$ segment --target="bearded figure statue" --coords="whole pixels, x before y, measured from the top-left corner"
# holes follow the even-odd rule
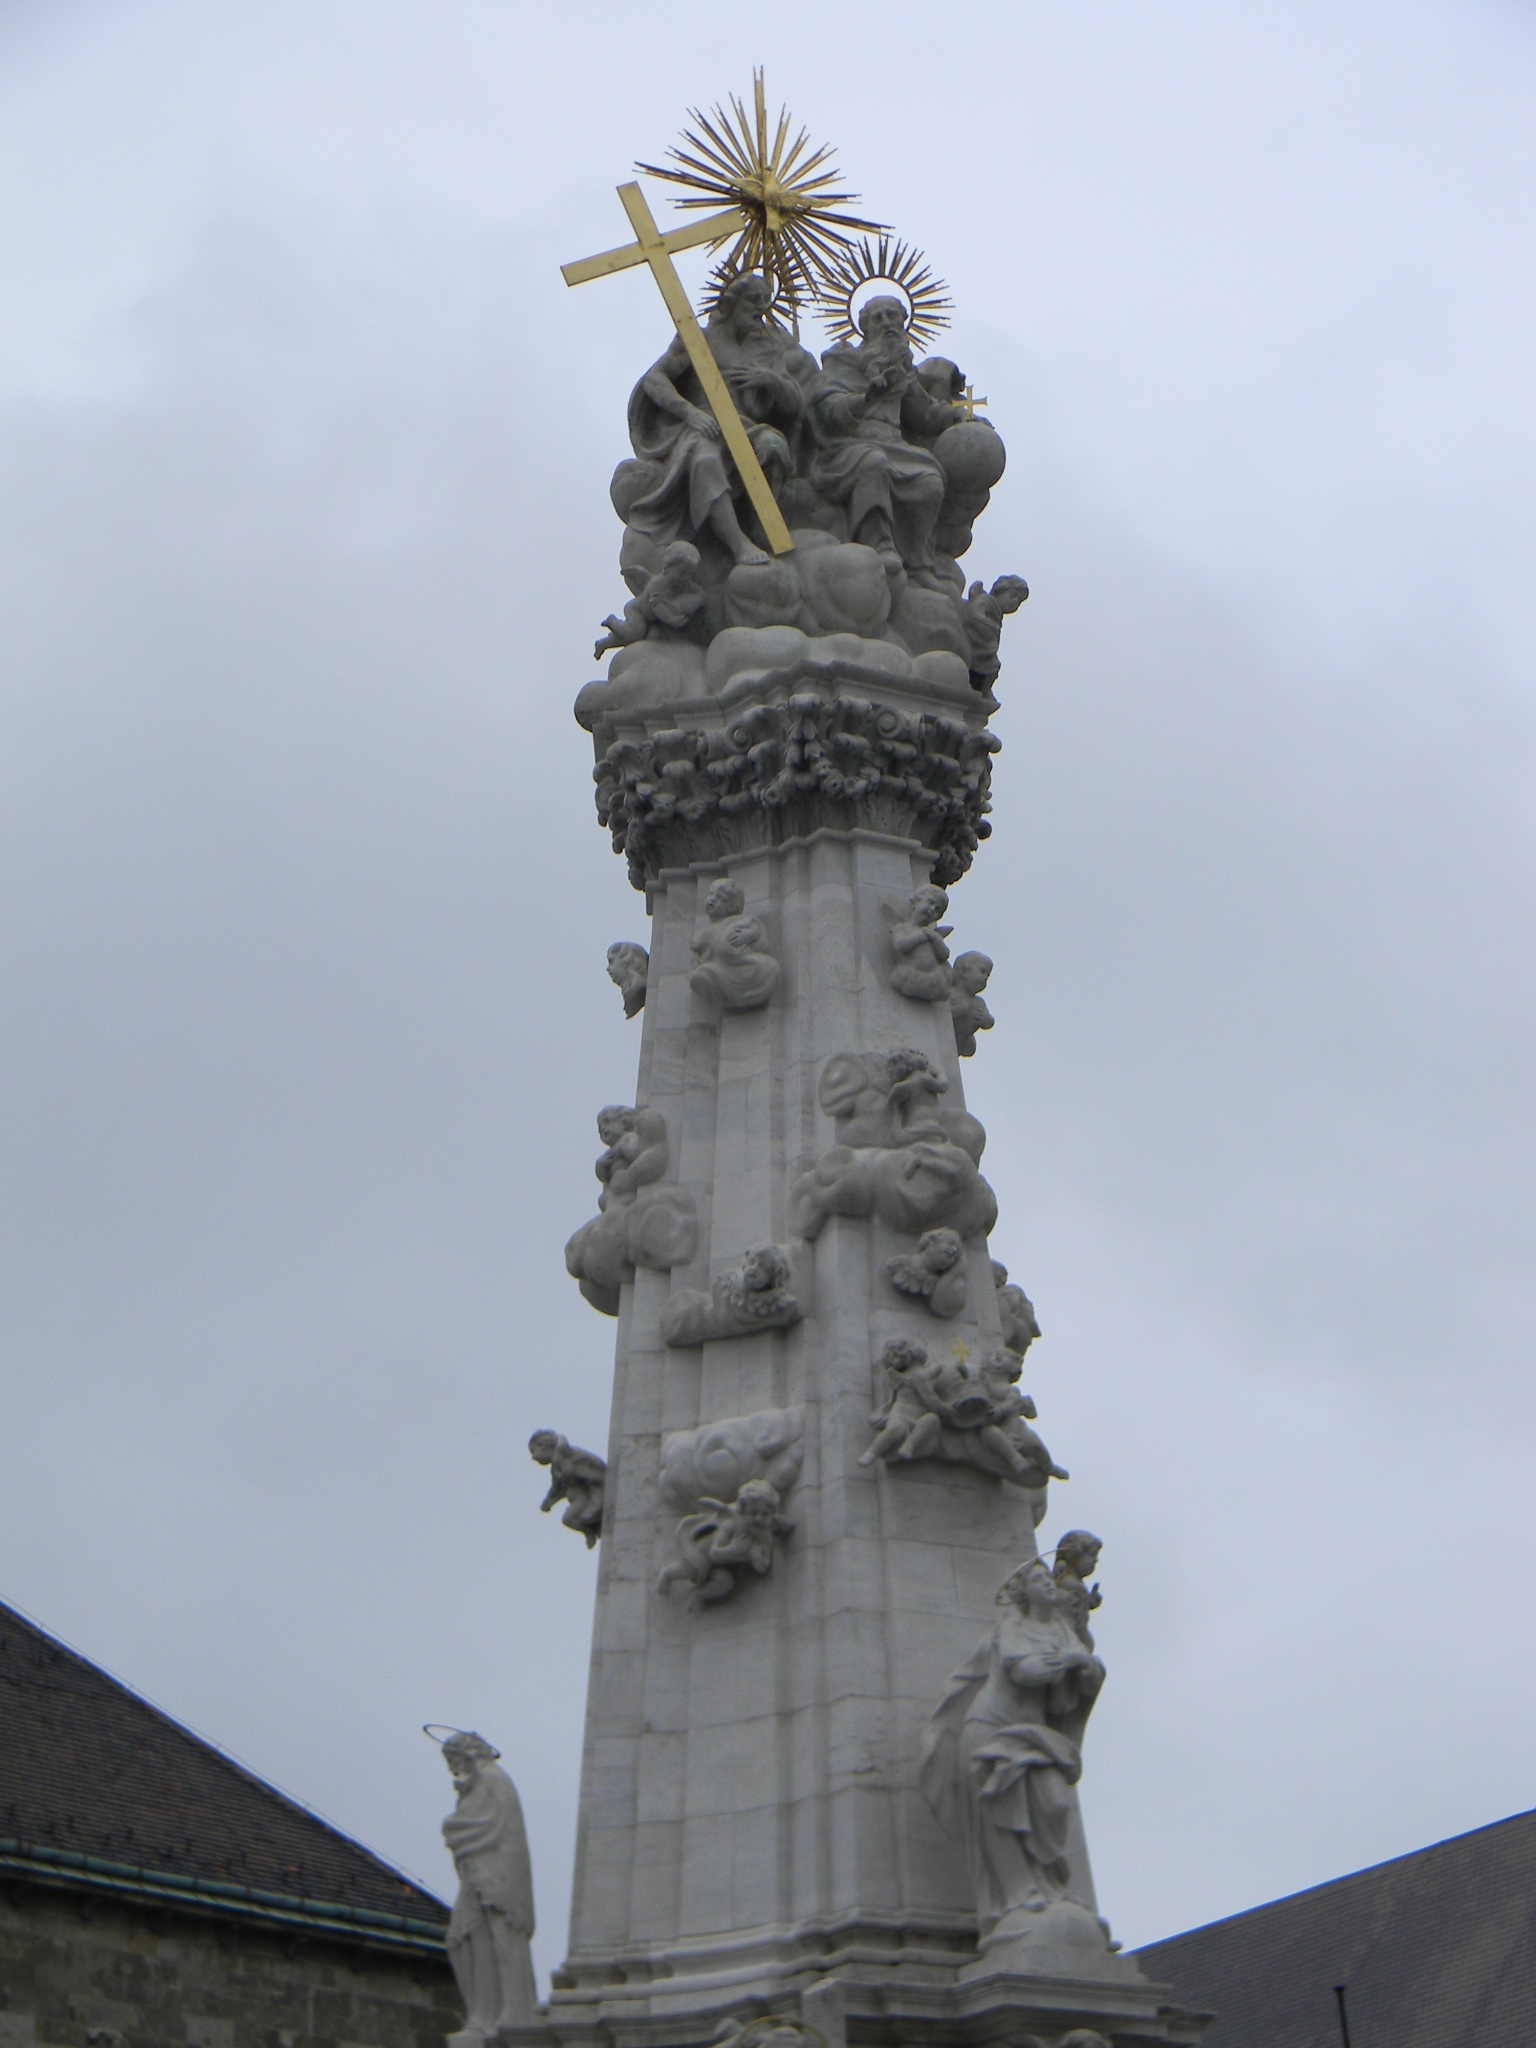
[[[952,402],[933,398],[917,375],[907,330],[907,311],[899,299],[883,296],[870,299],[859,312],[860,344],[840,344],[825,352],[810,408],[819,449],[809,471],[816,492],[845,511],[849,540],[874,548],[893,575],[904,569],[933,578],[932,541],[946,489],[946,473],[934,455],[908,438],[941,434],[957,418]]]
[[[513,1783],[498,1763],[499,1752],[476,1732],[451,1731],[441,1745],[457,1794],[457,1806],[441,1826],[461,1884],[447,1930],[448,1955],[466,2010],[465,2026],[448,2040],[456,2048],[479,2048],[501,2028],[534,2024],[537,1995],[529,1945],[535,1923],[531,1867],[520,1801]]]

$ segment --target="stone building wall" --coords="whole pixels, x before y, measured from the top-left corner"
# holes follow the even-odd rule
[[[448,1961],[381,1950],[27,1886],[0,1886],[0,2048],[194,2048],[440,2048],[447,2034],[463,2023]]]

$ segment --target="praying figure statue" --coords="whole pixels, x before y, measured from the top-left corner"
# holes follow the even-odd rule
[[[897,961],[889,976],[890,987],[917,1001],[938,1002],[949,999],[951,988],[951,971],[946,940],[952,928],[937,923],[948,907],[948,896],[942,888],[926,883],[910,896],[905,918],[896,904],[882,903],[881,912],[889,927],[890,945]]]
[[[983,953],[972,950],[959,954],[952,963],[949,1001],[953,1019],[957,1050],[959,1057],[975,1056],[977,1031],[992,1030],[995,1021],[982,995],[993,969],[993,961]]]
[[[920,1765],[920,1786],[944,1829],[964,1846],[973,1879],[977,1917],[984,1952],[1021,1937],[1062,1946],[1109,1948],[1107,1930],[1097,1914],[1076,1812],[1085,1726],[1104,1681],[1104,1666],[1079,1636],[1070,1593],[1036,1557],[1017,1569],[996,1597],[1005,1611],[988,1639],[959,1671],[929,1723]]]
[[[695,964],[688,981],[694,993],[728,1011],[748,1011],[762,1008],[769,1000],[780,976],[780,963],[768,947],[767,931],[760,918],[746,913],[744,893],[736,882],[724,877],[712,884],[704,903],[709,925],[691,941]]]
[[[566,1503],[562,1524],[583,1534],[589,1549],[595,1546],[601,1534],[607,1466],[601,1457],[570,1445],[566,1438],[551,1429],[537,1429],[529,1439],[529,1452],[535,1462],[550,1469],[550,1484],[540,1509],[547,1514],[560,1500]]]
[[[448,1956],[467,2012],[464,2028],[448,2037],[451,2048],[479,2048],[502,2028],[535,2024],[536,1989],[529,1944],[535,1925],[531,1868],[520,1801],[512,1781],[498,1764],[499,1752],[475,1732],[455,1730],[441,1744],[458,1795],[455,1809],[442,1824],[442,1833],[454,1861],[460,1887],[447,1930]]]

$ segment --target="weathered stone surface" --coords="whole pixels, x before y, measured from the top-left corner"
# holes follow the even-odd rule
[[[401,1957],[259,1925],[239,1926],[173,1910],[136,1907],[26,1885],[0,1883],[0,2041],[8,2048],[86,2048],[91,2038],[135,2048],[332,2048],[341,2041],[371,2048],[438,2048],[458,2020],[459,2004],[447,1958]]]

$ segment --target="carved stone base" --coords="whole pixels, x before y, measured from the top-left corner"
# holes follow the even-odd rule
[[[938,1956],[893,1967],[867,1929],[866,1938],[829,1969],[827,1955],[805,1950],[798,1971],[781,1959],[781,1980],[772,1990],[718,1985],[712,1995],[690,1994],[685,1984],[666,1979],[555,1991],[538,2027],[509,2030],[495,2037],[499,2048],[704,2048],[771,2016],[777,2027],[800,2035],[806,2048],[1050,2048],[1087,2030],[1117,2048],[1192,2048],[1211,2018],[1177,2006],[1167,1989],[1147,1982],[1131,1958],[1111,1958],[1115,1975],[1018,1973],[980,1959],[957,1971]]]

